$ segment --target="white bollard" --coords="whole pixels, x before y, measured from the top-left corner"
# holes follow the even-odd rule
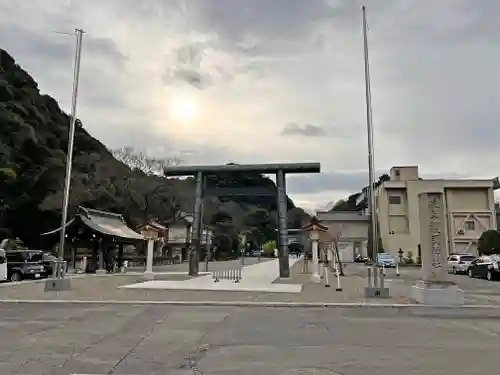
[[[396,276],[400,276],[399,265],[399,263],[396,263]]]
[[[324,275],[325,287],[330,287],[328,273],[328,263],[325,263],[324,266]]]
[[[335,271],[337,282],[336,292],[337,291],[342,291],[341,285],[340,282],[340,274],[338,266],[336,264]]]
[[[385,266],[386,265],[382,264],[382,270],[383,276],[386,276],[386,273]]]

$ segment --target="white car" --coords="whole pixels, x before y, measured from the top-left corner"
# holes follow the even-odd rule
[[[468,269],[470,265],[477,257],[472,254],[452,254],[448,257],[447,264],[447,269],[448,273],[459,274],[466,274]]]

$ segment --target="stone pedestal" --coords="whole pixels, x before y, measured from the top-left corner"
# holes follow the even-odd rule
[[[464,292],[458,288],[456,284],[452,282],[434,282],[418,281],[412,288],[412,298],[415,302],[427,305],[456,306],[460,306],[464,304]]]
[[[385,287],[379,287],[367,286],[364,288],[365,294],[365,298],[390,298],[390,289]]]
[[[420,240],[421,244],[422,278],[412,288],[412,298],[418,303],[429,305],[444,305],[455,306],[464,304],[464,292],[458,288],[455,283],[447,280],[448,275],[446,270],[447,254],[447,245],[445,219],[444,199],[442,192],[427,192],[419,195]]]
[[[63,278],[59,279],[47,279],[45,282],[45,289],[44,287],[45,292],[52,291],[68,291],[72,289],[71,286],[71,282],[69,278]]]
[[[365,298],[390,298],[390,289],[385,286],[385,277],[383,274],[383,270],[376,267],[371,268],[367,266],[368,276],[368,285],[364,289],[365,294]],[[376,277],[378,272],[380,272],[380,278]]]

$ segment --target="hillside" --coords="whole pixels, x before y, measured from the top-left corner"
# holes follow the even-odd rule
[[[70,116],[63,112],[54,98],[40,93],[36,81],[18,65],[6,51],[0,49],[0,239],[7,236],[19,237],[29,244],[36,245],[39,233],[59,226]],[[120,153],[109,151],[105,146],[86,131],[81,121],[77,121],[70,203],[70,216],[79,205],[122,213],[132,226],[151,218],[167,223],[179,210],[190,212],[193,205],[194,195],[194,183],[192,179],[166,179],[159,177],[157,171],[149,170],[151,159],[128,148],[131,159],[116,158]],[[220,212],[224,212],[233,218],[234,225],[243,225],[245,217],[256,210],[266,210],[272,220],[268,225],[275,227],[276,201],[274,197],[243,196],[210,199],[205,210],[206,222],[210,222],[210,217]],[[251,176],[210,176],[209,185],[244,188],[248,186],[274,187],[274,182],[256,173]],[[304,213],[289,200],[290,226],[297,226],[304,217]],[[169,160],[153,160],[156,167],[163,165]]]

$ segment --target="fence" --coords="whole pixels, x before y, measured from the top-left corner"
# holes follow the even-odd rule
[[[222,280],[229,280],[234,282],[235,283],[239,283],[239,282],[243,277],[243,275],[242,268],[234,268],[230,269],[218,270],[212,271],[212,277],[214,281],[214,282],[218,282]]]

